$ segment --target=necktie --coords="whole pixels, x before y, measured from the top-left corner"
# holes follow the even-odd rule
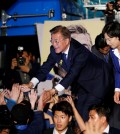
[[[63,53],[62,54],[63,63],[64,61],[66,65],[67,63],[67,56],[66,58],[67,54]]]
[[[67,61],[66,54],[64,53],[62,53],[62,58],[61,56],[62,60],[62,68],[66,70],[67,70]]]

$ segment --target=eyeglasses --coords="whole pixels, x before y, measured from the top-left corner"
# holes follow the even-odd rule
[[[54,43],[58,44],[64,40],[66,39],[56,40],[58,39],[53,39],[49,41],[53,44]]]

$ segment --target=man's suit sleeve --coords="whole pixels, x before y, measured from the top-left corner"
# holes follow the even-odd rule
[[[39,69],[38,73],[36,77],[39,81],[40,82],[44,80],[45,80],[45,79],[47,75],[51,70],[54,66],[56,62],[55,56],[56,56],[53,48],[51,48],[51,51],[47,59],[40,68],[40,71]]]

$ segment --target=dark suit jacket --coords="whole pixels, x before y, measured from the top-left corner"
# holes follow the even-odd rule
[[[84,91],[90,93],[99,98],[103,98],[105,95],[109,90],[109,88],[111,81],[110,71],[111,71],[108,66],[104,61],[100,59],[92,53],[77,41],[73,39],[71,39],[70,47],[68,55],[68,64],[67,69],[66,69],[68,73],[67,74],[62,80],[60,83],[61,85],[67,89],[69,85],[72,85],[72,89],[74,93],[75,89],[77,92],[79,89]],[[53,46],[51,46],[50,53],[46,62],[45,61],[38,73],[37,78],[41,81],[43,80],[56,63],[59,64],[61,59],[61,53],[57,54],[56,54],[54,49]]]
[[[11,133],[14,134],[43,134],[44,128],[45,127],[44,124],[44,117],[43,112],[39,111],[35,111],[37,112],[34,112],[34,117],[32,122],[28,125],[27,129],[23,130],[17,130],[14,132]]]
[[[44,134],[53,134],[53,132],[54,128],[51,128],[46,130],[45,129]],[[70,128],[68,128],[67,132],[64,134],[75,134],[75,132]]]
[[[93,53],[98,57],[105,61],[106,61],[104,55],[97,49],[95,45],[93,45],[91,49],[92,53]],[[107,62],[112,65],[112,60],[110,55],[108,55],[108,61]]]
[[[120,134],[120,129],[114,128],[112,127],[111,126],[108,134]]]

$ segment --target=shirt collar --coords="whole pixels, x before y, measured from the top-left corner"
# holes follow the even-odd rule
[[[103,132],[108,133],[109,133],[110,126],[108,125]]]
[[[112,50],[115,56],[119,58],[120,60],[120,54],[117,48],[113,49]]]
[[[70,46],[68,46],[67,50],[61,53],[65,53],[67,56],[69,51]]]
[[[57,130],[54,128],[53,133],[54,134],[59,134]],[[66,130],[63,130],[65,131],[60,134],[65,134],[67,130],[68,129],[67,127]]]

